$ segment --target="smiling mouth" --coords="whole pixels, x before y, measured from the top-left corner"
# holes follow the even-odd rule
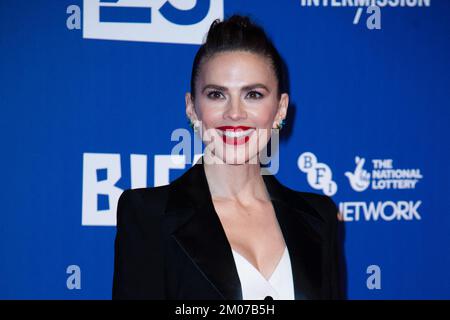
[[[239,145],[247,143],[249,140],[250,136],[256,129],[255,127],[241,126],[222,126],[216,128],[221,136],[224,143],[232,145]]]

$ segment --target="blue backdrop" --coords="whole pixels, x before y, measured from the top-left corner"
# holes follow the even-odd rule
[[[237,13],[248,14],[265,27],[281,53],[289,69],[291,101],[287,124],[279,151],[280,166],[276,177],[292,189],[329,194],[339,207],[345,233],[344,244],[349,299],[387,299],[450,298],[449,145],[449,69],[450,2],[445,0],[379,0],[380,11],[353,6],[367,1],[328,1],[212,0],[184,1],[44,0],[38,1],[0,0],[0,128],[1,146],[0,299],[107,299],[111,298],[115,228],[115,210],[119,193],[126,188],[167,183],[182,174],[190,165],[171,165],[167,158],[178,141],[171,141],[171,133],[178,128],[187,129],[183,94],[188,91],[192,60],[212,19]]]

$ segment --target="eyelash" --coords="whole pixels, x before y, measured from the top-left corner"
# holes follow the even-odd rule
[[[221,99],[223,96],[222,92],[215,90],[214,91],[210,91],[207,95],[209,99],[216,100]],[[247,93],[247,96],[251,94],[256,94],[256,97],[250,98],[251,99],[256,100],[261,99],[265,96],[261,93],[254,90]],[[213,96],[217,94],[218,94],[222,96],[222,97]]]

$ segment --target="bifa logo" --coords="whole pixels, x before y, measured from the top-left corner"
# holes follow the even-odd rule
[[[222,20],[224,11],[223,6],[223,0],[84,0],[83,19],[83,38],[113,40],[192,44],[201,44],[212,22],[218,18]]]
[[[82,225],[87,226],[116,226],[116,213],[118,200],[123,191],[122,189],[116,186],[122,176],[121,167],[121,154],[94,153],[83,153],[83,160],[82,203]],[[154,186],[168,185],[170,181],[170,169],[185,169],[188,162],[185,156],[177,155],[154,155]],[[131,189],[147,187],[147,155],[135,154],[130,154],[130,175]],[[194,163],[202,156],[196,154],[194,158]]]
[[[418,209],[422,203],[422,201],[418,201],[401,201],[393,202],[395,201],[362,202],[343,202],[339,203],[339,220],[347,222],[358,221],[362,220],[369,221],[376,221],[381,220],[385,221],[402,220],[410,221],[413,220],[422,220]]]

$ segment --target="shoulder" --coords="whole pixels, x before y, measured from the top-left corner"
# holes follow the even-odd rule
[[[329,196],[321,194],[310,192],[297,191],[290,189],[292,193],[294,193],[296,198],[300,199],[304,201],[318,213],[325,222],[333,222],[337,220],[338,214],[338,209],[333,199]]]
[[[143,209],[160,206],[164,204],[167,198],[169,184],[163,186],[143,188],[129,189],[124,190],[119,198],[118,205],[119,208],[125,206],[131,209]]]
[[[137,224],[135,223],[146,225],[148,221],[161,216],[165,208],[168,191],[168,185],[163,186],[143,188],[127,189],[123,191],[119,198],[117,206],[117,223],[118,227],[122,225]]]

